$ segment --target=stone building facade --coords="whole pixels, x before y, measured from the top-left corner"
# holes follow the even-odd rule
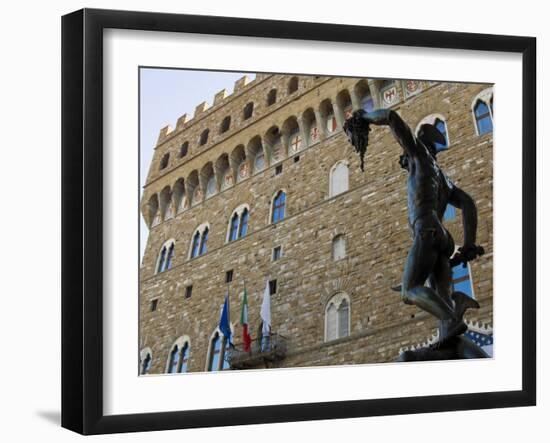
[[[478,241],[485,249],[485,255],[471,263],[469,269],[457,270],[457,285],[467,285],[482,308],[466,312],[471,336],[492,343],[493,305],[492,280],[493,224],[492,213],[493,112],[492,85],[349,78],[258,74],[252,82],[245,77],[236,82],[232,95],[220,90],[210,108],[205,102],[197,106],[194,117],[181,116],[174,127],[161,129],[140,203],[141,212],[150,230],[140,272],[140,374],[227,369],[230,353],[236,360],[242,339],[239,322],[243,289],[247,290],[254,359],[247,355],[235,367],[286,367],[385,362],[394,361],[402,350],[425,345],[436,339],[436,320],[413,306],[405,305],[391,287],[399,284],[411,238],[407,224],[406,174],[397,162],[402,151],[387,128],[375,126],[371,132],[364,173],[341,127],[352,109],[390,107],[401,115],[413,131],[426,121],[437,124],[447,138],[447,146],[438,153],[438,161],[451,179],[475,199],[478,209]],[[266,282],[271,282],[271,311],[273,342],[280,347],[280,354],[263,353],[257,342],[261,329],[260,309]],[[221,306],[228,290],[236,351],[225,350],[223,337],[217,329]],[[459,246],[462,242],[461,212],[449,209],[445,223]]]

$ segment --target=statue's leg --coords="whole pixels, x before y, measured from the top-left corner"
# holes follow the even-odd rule
[[[451,289],[452,271],[449,259],[446,254],[439,254],[430,277],[430,282],[432,287],[438,294],[442,298],[451,306],[453,305],[451,298]]]
[[[451,297],[452,287],[452,271],[448,255],[444,253],[439,255],[434,268],[432,275],[430,276],[433,287],[441,298],[445,300],[452,307],[455,314],[455,318],[447,319],[441,319],[439,323],[439,336],[441,340],[452,335],[456,335],[463,332],[464,327],[458,317],[461,319],[456,310]],[[457,328],[458,324],[461,327]]]
[[[405,303],[409,304],[413,304],[442,320],[455,319],[453,307],[433,289],[423,285],[433,271],[440,255],[434,244],[434,240],[435,234],[433,229],[426,229],[415,232],[413,243],[408,255],[403,276],[402,289],[402,298]]]

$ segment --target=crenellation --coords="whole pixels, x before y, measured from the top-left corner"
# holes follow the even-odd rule
[[[179,117],[177,121],[176,128],[177,131],[181,131],[184,127],[190,120],[190,119],[187,114],[183,114],[183,115]]]
[[[205,101],[196,106],[193,119],[198,117],[209,109],[209,105],[208,102]]]
[[[160,130],[157,142],[157,145],[161,144],[173,131],[171,125],[167,125]]]
[[[244,76],[237,80],[234,85],[234,93],[238,93],[242,91],[245,87],[246,85],[250,83],[250,80],[248,76],[246,75],[244,75]]]
[[[220,105],[222,101],[228,97],[226,89],[224,89],[215,94],[214,101],[214,106]]]

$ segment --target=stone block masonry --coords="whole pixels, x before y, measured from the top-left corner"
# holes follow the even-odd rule
[[[289,92],[287,86],[293,75],[262,75],[250,82],[241,79],[234,94],[218,93],[211,108],[201,104],[193,119],[181,118],[173,131],[162,130],[143,193],[141,209],[150,231],[140,271],[140,347],[151,349],[151,373],[165,373],[173,344],[182,335],[189,339],[188,371],[204,371],[207,367],[210,341],[218,322],[225,294],[229,287],[232,321],[237,345],[241,340],[241,329],[238,323],[245,281],[248,294],[250,329],[254,339],[259,335],[262,296],[266,280],[277,279],[277,291],[272,297],[272,331],[288,338],[287,357],[267,367],[285,367],[389,362],[395,360],[402,349],[427,342],[436,330],[436,321],[415,307],[405,305],[391,287],[399,283],[411,239],[407,222],[406,175],[397,162],[402,151],[387,128],[372,128],[364,173],[360,170],[358,158],[340,128],[347,111],[360,108],[370,99],[384,107],[378,80],[299,76],[298,91]],[[453,181],[473,197],[478,207],[478,241],[487,253],[470,265],[473,292],[482,309],[467,312],[468,322],[493,328],[493,231],[492,204],[493,134],[477,134],[473,108],[476,96],[491,85],[395,81],[398,101],[390,104],[413,129],[428,115],[441,115],[445,120],[450,147],[438,155],[438,162]],[[349,298],[349,336],[326,342],[325,309],[330,298],[344,292]],[[243,237],[228,243],[228,231],[234,210],[245,203],[249,209],[248,231]],[[346,192],[331,197],[330,172],[339,161],[346,164],[350,173]],[[193,237],[197,228],[205,223],[209,226],[207,253],[190,259]],[[280,189],[287,194],[284,220],[271,224],[272,199]],[[160,249],[170,238],[175,242],[174,255],[169,270],[157,272]],[[444,221],[459,247],[463,241],[459,209],[452,220]],[[333,238],[343,234],[346,246],[345,258],[335,261],[332,252]],[[231,117],[230,129],[220,133],[219,126],[226,115]],[[207,143],[200,146],[199,135],[207,128],[211,134]],[[251,117],[243,118],[243,110],[251,101],[255,106]],[[274,88],[277,92],[276,103],[268,105],[267,96]],[[282,257],[273,262],[272,250],[281,245]],[[189,153],[179,158],[180,145],[188,142]],[[264,156],[264,166],[255,168],[259,152]],[[233,270],[233,281],[228,285],[225,280],[227,270]],[[291,148],[298,135],[301,141],[296,152]],[[254,150],[252,140],[260,140],[260,151]],[[208,195],[208,185],[213,176],[213,195]],[[191,297],[186,298],[186,287],[193,285]],[[161,169],[161,161],[168,154],[167,167]],[[156,310],[151,311],[151,300],[157,300]],[[225,187],[227,173],[234,179]],[[312,135],[317,127],[318,139]]]

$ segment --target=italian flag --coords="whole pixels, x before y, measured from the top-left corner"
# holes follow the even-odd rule
[[[243,328],[243,350],[246,352],[250,352],[251,338],[248,331],[248,307],[247,292],[245,287],[244,293],[241,312],[240,323]]]

